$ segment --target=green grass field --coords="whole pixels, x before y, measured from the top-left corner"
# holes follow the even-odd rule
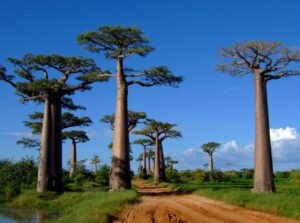
[[[134,202],[137,200],[137,194],[135,190],[127,190],[111,193],[107,192],[107,188],[101,187],[97,187],[86,191],[76,192],[64,192],[63,194],[47,193],[41,195],[37,194],[34,190],[30,190],[23,192],[18,196],[9,202],[2,203],[2,207],[40,210],[44,210],[54,216],[58,216],[51,220],[45,222],[58,223],[81,223],[85,222],[94,223],[94,222],[101,223],[107,222],[114,215],[123,208],[126,204]]]

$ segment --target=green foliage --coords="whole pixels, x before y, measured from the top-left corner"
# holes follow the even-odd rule
[[[40,141],[37,139],[35,139],[23,137],[22,139],[17,141],[17,144],[21,145],[25,148],[39,148],[40,146]]]
[[[130,111],[129,109],[128,114],[128,130],[131,131],[140,123],[144,123],[147,116],[145,112],[140,112]],[[115,113],[111,115],[105,115],[99,120],[102,122],[107,123],[109,124],[111,129],[114,130]]]
[[[96,182],[102,184],[100,185],[108,186],[109,184],[109,175],[110,167],[107,165],[102,165],[98,171],[96,172],[95,181]]]
[[[220,143],[212,142],[211,142],[201,145],[202,150],[207,153],[211,155],[213,154],[218,147],[220,147]]]
[[[126,57],[133,55],[145,56],[153,50],[153,47],[149,46],[148,43],[149,42],[147,38],[139,28],[135,27],[108,26],[107,26],[101,26],[95,31],[89,32],[78,36],[77,40],[79,44],[84,46],[88,51],[99,53],[100,52],[104,52],[107,58],[115,59],[122,54],[125,58]]]
[[[299,187],[300,189],[300,170],[292,170],[291,173],[291,177],[293,181],[293,183]]]
[[[275,178],[289,178],[291,176],[291,172],[289,171],[276,171],[274,174]]]
[[[83,143],[89,141],[89,137],[87,136],[85,131],[72,130],[70,131],[64,131],[63,134],[63,139],[71,139],[73,142],[78,143]]]
[[[37,173],[37,166],[33,158],[25,158],[17,162],[13,162],[9,160],[0,160],[0,188],[6,188],[7,197],[8,196],[14,196],[20,193],[21,189],[24,188],[29,188],[34,187],[35,183],[36,183]]]

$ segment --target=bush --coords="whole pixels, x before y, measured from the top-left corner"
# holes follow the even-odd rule
[[[174,170],[172,170],[168,168],[167,170],[166,168],[166,181],[172,183],[182,183],[180,176],[180,175],[177,170],[172,169]]]
[[[289,178],[291,173],[290,171],[279,171],[275,172],[274,176],[276,177],[274,178]]]
[[[245,168],[241,169],[242,178],[247,179],[252,179],[254,176],[254,169],[250,169]]]
[[[20,188],[26,187],[34,187],[36,183],[37,177],[37,166],[33,158],[25,158],[20,161],[14,163],[14,162],[6,160],[1,160],[0,163],[0,187],[6,187],[10,185],[16,185]]]
[[[108,186],[109,184],[109,177],[110,167],[107,165],[102,165],[98,171],[97,172],[95,178],[95,182],[99,183],[105,186]]]
[[[291,172],[291,176],[294,183],[296,185],[300,187],[300,170],[292,170]]]

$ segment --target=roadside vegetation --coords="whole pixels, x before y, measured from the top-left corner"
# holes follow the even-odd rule
[[[223,201],[226,203],[251,209],[289,217],[300,220],[300,170],[295,170],[280,172],[275,172],[274,176],[277,193],[252,193],[249,189],[253,187],[253,169],[248,169],[221,171],[216,170],[213,175],[213,180],[210,180],[210,172],[201,169],[180,171],[170,169],[166,171],[167,181],[159,184],[182,192],[191,193],[217,200]],[[147,182],[153,182],[150,177]]]
[[[136,201],[137,195],[136,190],[126,190],[114,193],[108,193],[109,177],[109,166],[105,165],[101,165],[96,172],[87,170],[85,166],[86,161],[84,160],[77,163],[76,171],[71,178],[68,171],[64,171],[63,177],[64,189],[64,193],[49,192],[40,194],[36,192],[37,164],[32,158],[26,158],[17,162],[9,160],[0,160],[0,183],[1,187],[0,194],[0,207],[21,209],[44,210],[44,221],[50,218],[49,222],[106,222],[122,208],[125,204]]]

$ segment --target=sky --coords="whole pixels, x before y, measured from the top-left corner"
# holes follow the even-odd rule
[[[203,168],[208,156],[201,151],[200,146],[210,141],[221,142],[221,147],[215,152],[215,168],[222,169],[253,168],[254,110],[253,77],[249,75],[239,78],[217,72],[215,68],[222,60],[218,55],[218,50],[238,42],[257,40],[279,41],[293,49],[300,48],[300,2],[296,0],[226,0],[189,0],[154,0],[150,1],[140,0],[117,0],[113,1],[93,0],[80,1],[76,0],[2,0],[0,18],[0,64],[6,66],[9,73],[13,73],[13,67],[7,62],[7,57],[22,58],[26,53],[43,54],[59,54],[67,56],[82,56],[94,59],[101,68],[115,70],[115,61],[106,59],[103,55],[95,54],[86,51],[76,43],[76,37],[80,34],[104,25],[138,26],[146,34],[155,50],[144,59],[137,56],[127,59],[125,66],[139,70],[160,65],[165,65],[176,74],[184,76],[184,81],[179,88],[163,87],[142,88],[138,86],[129,87],[129,110],[146,112],[149,118],[177,124],[183,135],[181,139],[167,139],[164,144],[165,153],[179,161],[176,169],[190,169]],[[300,169],[300,128],[299,109],[300,77],[293,77],[271,82],[268,86],[270,121],[274,166],[274,170]],[[88,116],[95,122],[92,126],[85,128],[91,140],[86,143],[78,145],[78,159],[91,159],[94,154],[98,155],[104,164],[109,164],[111,153],[107,146],[112,140],[112,133],[107,125],[98,121],[103,115],[114,113],[116,94],[115,79],[106,83],[96,84],[90,92],[76,93],[73,97],[74,102],[85,106],[88,110],[76,112],[77,115]],[[31,103],[21,104],[13,88],[1,81],[0,86],[0,159],[9,158],[18,160],[26,156],[38,157],[38,151],[33,149],[25,149],[15,143],[23,136],[31,136],[30,131],[23,124],[28,115],[36,111],[42,111],[42,107]],[[63,144],[63,160],[65,169],[70,156],[70,142]],[[135,145],[132,156],[136,157],[143,150]],[[132,170],[137,170],[137,161],[131,161]]]

